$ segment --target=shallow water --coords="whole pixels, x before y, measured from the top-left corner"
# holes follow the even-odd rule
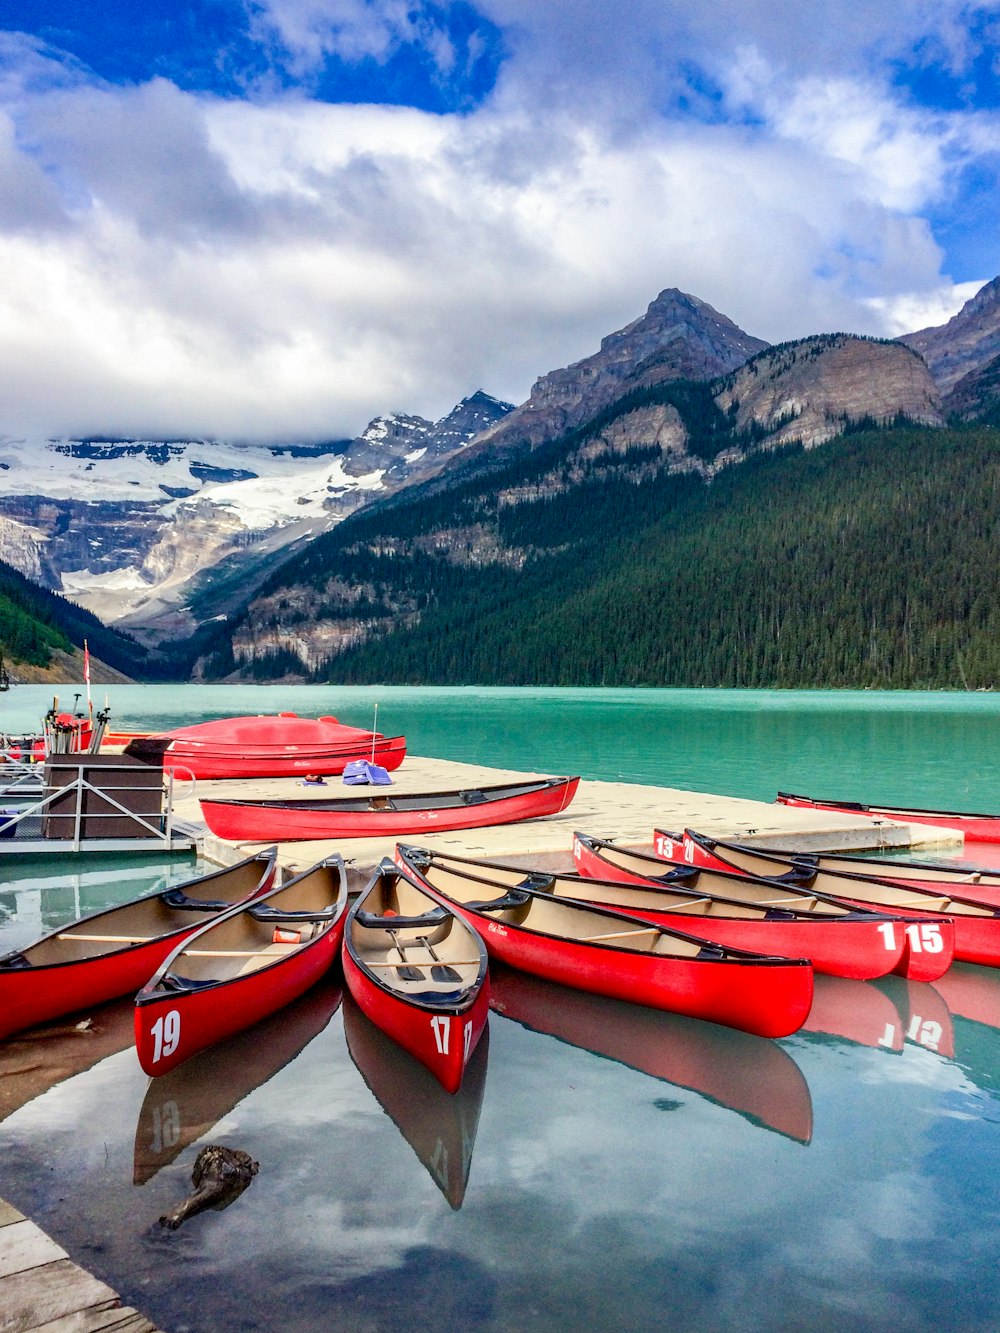
[[[95,1033],[49,1037],[50,1087],[18,1085],[34,1094],[0,1120],[0,1192],[169,1333],[238,1329],[491,1330],[994,1330],[1000,1326],[1000,972],[957,964],[935,985],[818,980],[816,1005],[803,1032],[778,1043],[571,992],[497,968],[488,1041],[456,1099],[447,1097],[342,998],[337,976],[268,1023],[150,1083],[134,1059],[128,1003],[94,1014]],[[733,693],[692,691],[330,690],[114,687],[116,721],[154,727],[227,712],[291,710],[368,725],[379,702],[379,730],[405,732],[415,753],[772,798],[778,787],[892,802],[1000,810],[995,771],[1000,699],[990,696]],[[0,862],[0,949],[96,896],[137,893],[134,870],[73,857],[17,875]],[[156,1220],[188,1192],[195,1153],[211,1141],[245,1149],[261,1163],[258,1177],[232,1205],[165,1232]],[[0,1043],[0,1087],[15,1088],[17,1043]],[[165,869],[147,865],[150,888]]]

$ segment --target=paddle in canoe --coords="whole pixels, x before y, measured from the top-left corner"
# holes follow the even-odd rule
[[[488,955],[480,936],[451,908],[430,895],[404,871],[390,861],[384,861],[352,907],[346,924],[342,962],[348,989],[362,1010],[377,1026],[431,1071],[448,1093],[456,1092],[485,1026],[489,1009]]]

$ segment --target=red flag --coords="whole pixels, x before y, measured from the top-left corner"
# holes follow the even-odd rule
[[[90,665],[89,650],[86,638],[84,644],[83,680],[89,685],[90,683]]]

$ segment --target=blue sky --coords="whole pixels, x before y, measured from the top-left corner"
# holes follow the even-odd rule
[[[1000,268],[1000,2],[788,0],[492,0],[455,4],[400,0],[144,0],[4,0],[0,17],[0,435],[89,432],[316,438],[357,434],[374,414],[395,410],[438,416],[478,387],[521,402],[537,375],[591,353],[603,335],[637,317],[662,288],[675,285],[708,301],[754,335],[776,341],[834,329],[890,335],[942,322]]]

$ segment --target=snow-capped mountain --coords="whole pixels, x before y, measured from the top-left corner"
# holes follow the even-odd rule
[[[398,413],[374,419],[358,438],[315,444],[254,445],[214,440],[30,439],[0,436],[0,558],[42,584],[67,595],[108,621],[160,636],[186,632],[194,627],[185,605],[195,580],[207,570],[240,553],[267,555],[322,532],[362,505],[436,469],[482,429],[505,415],[511,406],[478,391],[437,423]]]

